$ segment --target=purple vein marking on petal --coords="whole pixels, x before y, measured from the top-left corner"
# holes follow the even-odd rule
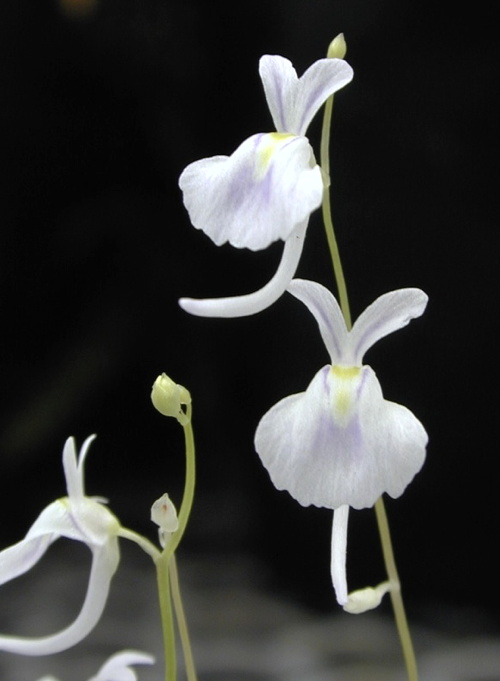
[[[349,441],[351,446],[350,447],[352,454],[362,454],[362,449],[363,439],[362,432],[359,421],[359,414],[356,409],[353,417],[343,429],[348,431],[350,436]],[[368,372],[363,370],[362,372],[361,380],[356,389],[355,400],[358,403],[365,384],[367,379]],[[357,456],[356,459],[358,460],[363,457]]]
[[[284,109],[283,98],[283,93],[281,83],[277,71],[273,71],[273,81],[274,79],[275,92],[277,95],[279,115],[280,120],[279,122],[279,126],[276,127],[282,127],[282,130],[278,130],[278,132],[287,132],[286,127],[285,113]]]
[[[323,321],[329,332],[331,340],[334,346],[339,362],[342,357],[342,350],[340,346],[337,338],[334,332],[334,328],[330,318],[327,317],[321,309],[320,314]]]
[[[274,171],[275,170],[271,159],[261,178],[256,181],[253,175],[251,179],[252,183],[259,186],[259,191],[263,191],[263,197],[266,203],[269,203],[272,196]],[[271,155],[274,154],[278,155],[285,149],[292,144],[296,142],[299,138],[295,136],[280,142],[279,141],[277,151],[271,151]],[[273,133],[259,133],[255,142],[255,157],[258,158],[259,154],[259,147],[263,139],[264,138]],[[252,172],[256,169],[254,168]]]
[[[259,180],[259,189],[262,193],[262,198],[267,205],[269,204],[272,196],[273,183],[274,169],[271,165],[264,175],[262,179]]]
[[[274,172],[275,168],[271,160],[267,168],[264,173],[263,177],[259,180],[259,184],[262,189],[266,203],[269,203],[272,196]],[[271,152],[278,155],[285,149],[296,142],[299,138],[295,136],[283,142],[280,142],[277,151]]]
[[[305,288],[305,295],[302,294],[302,285],[296,295],[293,290],[295,286],[292,286],[290,292],[308,308],[310,312],[314,317],[320,329],[321,334],[327,350],[330,356],[333,365],[342,361],[342,349],[339,344],[339,340],[335,334],[333,325],[330,319],[325,312],[323,306],[318,303],[314,295],[310,296],[310,289],[314,287],[309,286],[312,282],[303,282],[308,284]],[[328,331],[329,338],[325,338],[324,330]],[[333,356],[332,349],[336,352],[336,357]],[[333,348],[330,347],[330,340]]]
[[[312,445],[312,450],[313,454],[323,449],[321,444],[328,439],[333,438],[335,431],[335,424],[333,419],[333,415],[328,411],[329,417],[321,419],[321,425],[315,432],[315,436]],[[330,396],[331,392],[329,380],[330,371],[331,367],[327,364],[322,371],[322,382],[326,398],[330,403]]]
[[[338,424],[334,418],[333,411],[329,410],[327,417],[323,416],[319,422],[319,426],[315,433],[311,450],[314,455],[325,450],[325,442],[343,442],[342,452],[340,459],[347,460],[350,465],[355,465],[363,460],[363,436],[359,420],[359,416],[356,412],[352,419],[344,426]],[[330,378],[331,366],[326,366],[323,371],[322,377],[325,394],[329,402],[331,393]],[[360,384],[357,389],[356,396],[357,400],[363,387],[366,377],[366,372],[363,372],[363,376]]]
[[[248,196],[247,188],[254,183],[253,175],[254,173],[254,168],[251,168],[248,163],[243,163],[237,172],[232,173],[226,190],[224,199],[231,211],[234,211],[241,207],[244,203]],[[254,136],[253,145],[254,143],[254,158],[258,153],[258,147],[262,138],[266,133],[259,133]]]
[[[349,425],[352,436],[352,446],[353,454],[359,454],[356,458],[358,461],[363,458],[363,434],[360,425],[360,416],[358,412],[356,412],[353,419]],[[359,385],[357,386],[355,399],[359,404],[360,397],[366,383],[369,373],[369,371],[362,369],[362,376]]]
[[[342,357],[342,350],[339,344],[338,339],[334,331],[334,327],[332,323],[330,318],[326,315],[322,307],[317,305],[316,301],[313,301],[314,311],[313,313],[316,317],[318,322],[318,316],[321,321],[324,327],[328,330],[330,338],[333,344],[335,350],[337,354],[336,358],[331,357],[332,363],[335,363],[335,360],[340,361]],[[328,344],[325,340],[326,347],[329,352]]]

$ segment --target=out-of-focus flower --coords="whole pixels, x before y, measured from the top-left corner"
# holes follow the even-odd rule
[[[38,638],[32,638],[0,635],[0,650],[27,655],[47,655],[67,649],[80,641],[94,628],[102,613],[107,599],[110,583],[119,563],[118,537],[122,529],[118,520],[105,505],[103,498],[86,496],[84,488],[84,463],[90,445],[95,436],[90,436],[84,443],[77,458],[74,438],[67,439],[63,452],[63,462],[68,496],[55,501],[45,508],[30,529],[24,539],[0,552],[0,585],[27,572],[40,560],[50,545],[60,537],[64,537],[85,543],[92,552],[92,562],[86,596],[81,610],[73,623],[58,633]]]
[[[139,651],[129,650],[124,650],[110,657],[108,661],[102,666],[96,675],[91,677],[88,681],[137,681],[138,678],[135,670],[131,669],[131,665],[144,664],[152,664],[156,661],[153,656]],[[58,681],[55,677],[49,676],[45,676],[38,681]]]
[[[255,435],[255,447],[275,486],[281,490],[286,490],[303,505],[312,505],[334,509],[332,540],[332,578],[339,604],[346,605],[348,600],[345,566],[348,512],[350,506],[357,509],[372,506],[385,491],[392,497],[399,497],[423,464],[428,437],[420,421],[404,406],[385,400],[375,372],[368,366],[362,364],[363,355],[377,341],[422,314],[427,303],[427,296],[422,290],[412,288],[397,290],[381,296],[360,315],[351,331],[347,330],[341,310],[334,296],[320,284],[303,280],[294,280],[287,289],[307,306],[316,320],[332,362],[317,373],[305,392],[284,398],[268,411],[260,421]]]
[[[252,294],[230,298],[197,300],[185,298],[180,300],[181,307],[192,314],[215,317],[235,317],[253,314],[271,305],[285,290],[296,271],[310,214],[321,205],[324,187],[321,169],[316,163],[311,145],[305,136],[310,123],[326,99],[352,80],[353,70],[344,60],[327,58],[315,61],[299,79],[290,61],[281,56],[265,55],[260,59],[260,74],[268,104],[277,132],[255,134],[243,142],[231,156],[217,156],[200,160],[189,165],[181,175],[179,183],[183,193],[184,202],[194,226],[203,231],[219,246],[227,242],[238,248],[248,248],[255,251],[267,248],[274,241],[283,240],[285,244],[281,262],[275,275],[263,288]]]

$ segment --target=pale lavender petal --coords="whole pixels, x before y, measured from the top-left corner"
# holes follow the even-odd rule
[[[332,527],[331,548],[331,574],[333,586],[336,594],[337,602],[341,605],[345,605],[348,601],[348,595],[346,573],[346,561],[347,533],[349,506],[343,505],[334,511]]]
[[[331,359],[331,364],[343,364],[348,356],[346,352],[350,346],[349,336],[341,309],[336,299],[330,291],[318,283],[300,279],[294,279],[289,285],[287,290],[298,299],[305,304],[317,321],[321,335]]]
[[[296,228],[290,237],[286,240],[281,260],[278,269],[272,278],[264,287],[253,293],[245,295],[226,298],[205,299],[180,298],[179,305],[186,311],[197,316],[226,318],[247,316],[255,314],[265,309],[271,305],[283,294],[295,273],[301,256],[308,219]]]
[[[336,509],[343,505],[361,508],[372,506],[381,494],[386,492],[395,497],[399,496],[424,463],[427,435],[422,425],[409,410],[402,406],[384,400],[378,380],[370,367],[348,369],[343,377],[335,367],[326,366],[318,372],[305,392],[284,398],[268,411],[260,421],[255,436],[255,447],[275,486],[281,490],[286,490],[301,504]]]
[[[273,242],[279,239],[286,240],[298,225],[308,218],[311,213],[321,205],[323,193],[323,182],[319,166],[315,165],[311,148],[306,138],[271,133],[255,135],[246,140],[230,157],[215,157],[198,161],[189,165],[182,174],[179,180],[184,202],[194,226],[203,231],[219,246],[227,242],[238,248],[248,248],[255,251],[266,248]]]
[[[421,290],[417,288],[405,288],[386,293],[377,299],[358,317],[351,331],[351,341],[352,363],[356,365],[361,364],[362,359],[367,350],[383,337],[405,326],[413,319],[423,315],[429,297]]]
[[[353,77],[353,71],[349,64],[341,59],[321,59],[311,65],[299,80],[294,107],[291,131],[304,136],[312,120],[327,98],[349,83]]]
[[[275,125],[278,132],[294,132],[290,126],[291,113],[295,102],[295,95],[299,80],[295,69],[290,60],[278,55],[264,55],[259,62],[259,72],[263,85],[267,102]]]
[[[30,539],[27,538],[5,549],[0,552],[0,584],[3,584],[23,574],[33,567],[42,557],[52,542],[59,537],[57,534],[50,533]]]
[[[313,118],[327,98],[350,82],[353,76],[352,68],[343,59],[321,59],[312,64],[299,80],[290,61],[277,55],[265,55],[260,59],[259,69],[271,115],[278,131],[291,133],[304,136]]]
[[[70,626],[55,634],[38,638],[30,638],[10,636],[0,636],[0,650],[31,656],[38,656],[52,654],[68,649],[82,640],[95,626],[100,618],[106,603],[110,582],[119,562],[119,555],[117,538],[112,538],[106,547],[93,551],[93,559],[87,592],[83,606],[78,616]]]
[[[125,650],[110,657],[108,661],[102,666],[97,675],[92,677],[89,681],[137,681],[137,673],[129,666],[140,664],[152,664],[156,661],[153,656],[139,651],[129,650]]]

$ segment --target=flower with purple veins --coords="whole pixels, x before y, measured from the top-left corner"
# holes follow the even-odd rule
[[[327,58],[318,60],[299,78],[290,61],[280,56],[266,55],[261,58],[259,71],[276,132],[255,134],[243,142],[231,156],[217,156],[190,163],[178,179],[184,202],[194,226],[204,232],[219,246],[227,242],[238,248],[247,248],[254,251],[265,249],[274,241],[282,240],[285,244],[280,264],[274,276],[262,289],[249,295],[218,299],[198,299],[183,298],[179,301],[182,308],[195,315],[213,317],[234,317],[251,315],[268,307],[283,293],[294,275],[299,261],[310,214],[322,204],[324,181],[320,167],[316,163],[311,145],[305,135],[313,118],[327,98],[351,81],[353,74],[352,69],[343,59]]]
[[[364,353],[380,339],[401,328],[423,313],[427,303],[427,295],[419,289],[411,288],[396,290],[381,296],[362,313],[349,332],[337,301],[326,288],[315,282],[296,279],[289,284],[288,290],[306,305],[314,316],[332,363],[319,370],[305,392],[284,398],[269,410],[260,421],[255,436],[255,447],[275,486],[281,490],[286,490],[304,506],[312,505],[334,509],[331,563],[332,579],[338,602],[347,606],[348,599],[345,565],[348,514],[349,506],[358,509],[372,506],[385,491],[394,498],[399,496],[423,465],[428,437],[420,421],[404,406],[385,400],[375,372],[368,366],[362,364]]]

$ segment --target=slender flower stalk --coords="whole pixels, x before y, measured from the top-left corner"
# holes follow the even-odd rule
[[[283,256],[276,275],[260,291],[244,296],[220,299],[180,299],[180,306],[190,313],[205,316],[233,317],[255,314],[270,305],[286,290],[307,306],[315,318],[332,363],[320,369],[304,392],[283,398],[262,417],[255,434],[255,447],[276,488],[287,491],[300,503],[333,509],[331,573],[337,600],[349,613],[360,613],[377,606],[387,592],[391,594],[410,681],[417,681],[415,660],[408,628],[381,494],[399,497],[424,463],[428,437],[424,427],[407,407],[385,400],[376,373],[362,362],[366,351],[381,338],[401,328],[423,313],[427,303],[427,294],[416,288],[399,289],[379,297],[352,325],[347,289],[331,214],[329,144],[334,93],[352,79],[352,71],[344,60],[346,46],[342,33],[329,46],[327,57],[314,63],[299,79],[291,63],[282,57],[266,55],[260,61],[260,73],[276,132],[256,134],[244,141],[231,156],[218,156],[191,163],[178,180],[192,224],[203,231],[218,245],[228,242],[234,247],[261,250],[277,239],[285,242]],[[375,506],[388,578],[379,585],[348,593],[346,573],[347,524],[350,509]],[[310,214],[321,205],[340,303],[327,289],[314,282],[294,278]],[[306,135],[310,121],[325,103],[319,166]]]
[[[155,560],[165,655],[165,681],[175,681],[177,670],[174,619],[175,614],[180,635],[188,681],[197,681],[187,625],[181,598],[175,553],[185,531],[193,503],[196,476],[195,471],[195,451],[193,430],[191,422],[192,414],[191,395],[184,387],[174,383],[165,373],[156,379],[153,387],[151,397],[154,407],[164,415],[175,417],[183,427],[185,442],[186,470],[184,492],[178,516],[168,496],[164,494],[152,507],[152,520],[158,524],[160,540],[163,550]]]
[[[408,676],[408,681],[418,681],[418,674],[415,654],[401,591],[400,581],[395,561],[388,521],[383,499],[381,495],[375,504],[376,516],[382,548],[385,566],[391,587],[389,591]],[[322,211],[327,239],[329,247],[338,291],[340,304],[347,328],[351,329],[351,316],[346,284],[331,213],[331,206],[329,184],[329,149],[331,125],[334,95],[331,95],[326,102],[324,111],[320,152],[321,165],[327,182],[324,192],[322,207]]]
[[[192,416],[192,407],[190,402],[186,409],[186,423],[182,424],[183,426],[185,442],[186,472],[184,491],[181,505],[179,513],[179,526],[168,549],[171,556],[178,546],[184,534],[191,511],[194,497],[195,484],[196,478],[194,437],[191,420]]]
[[[330,136],[334,97],[332,94],[326,101],[323,115],[321,140],[320,145],[320,162],[323,173],[324,187],[322,206],[322,216],[338,289],[340,307],[343,313],[347,328],[351,328],[351,316],[345,279],[332,218],[330,191]],[[346,52],[346,46],[342,33],[333,40],[328,51],[328,56],[343,58]]]
[[[169,571],[172,599],[184,657],[186,674],[188,681],[197,681],[197,677],[187,624],[180,589],[176,558],[174,553],[169,564]]]
[[[389,591],[397,628],[402,648],[408,676],[408,681],[418,681],[418,674],[416,658],[401,591],[400,582],[395,560],[387,516],[383,499],[380,496],[375,505],[375,510],[387,574],[393,586]]]
[[[177,667],[175,639],[175,634],[172,605],[170,590],[170,586],[168,557],[165,551],[160,554],[156,562],[157,583],[163,635],[163,644],[165,659],[165,681],[175,681],[176,677]]]

